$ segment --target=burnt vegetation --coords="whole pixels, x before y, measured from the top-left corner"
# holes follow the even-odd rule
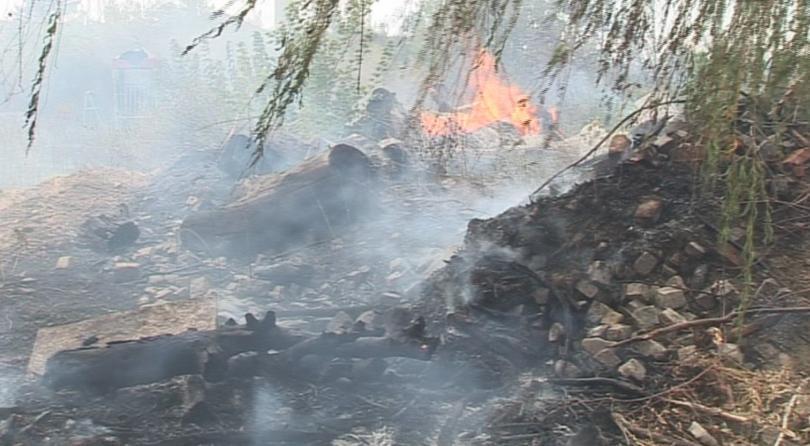
[[[111,57],[114,83],[110,122],[86,118],[99,112],[91,90],[82,96],[85,137],[111,137],[113,167],[99,163],[23,190],[0,191],[0,351],[0,445],[397,445],[793,445],[810,444],[810,307],[807,280],[810,275],[810,112],[810,1],[802,0],[546,0],[425,0],[380,20],[378,1],[289,0],[271,27],[258,21],[269,0],[245,0],[214,8],[202,1],[107,5],[101,14],[63,0],[17,10],[19,83],[31,82],[23,107],[25,152],[58,113],[49,114],[45,97],[64,33],[80,17],[102,30],[118,25],[162,36],[165,24],[195,15],[195,33],[158,51],[128,50]],[[22,43],[35,28],[43,39],[33,52]]]

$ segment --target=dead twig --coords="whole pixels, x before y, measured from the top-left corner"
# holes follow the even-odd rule
[[[751,417],[744,416],[727,412],[715,407],[710,407],[702,405],[702,404],[668,398],[664,398],[663,401],[667,402],[674,405],[685,407],[710,415],[719,417],[731,422],[744,423],[748,423],[752,421]]]
[[[553,384],[571,386],[587,386],[602,385],[609,386],[627,393],[639,396],[647,396],[648,394],[645,390],[640,387],[628,382],[616,379],[601,377],[587,377],[583,378],[559,378],[549,379],[548,382]]]
[[[726,315],[721,317],[698,319],[674,324],[664,327],[652,330],[632,337],[625,340],[614,343],[610,348],[616,348],[636,342],[653,339],[669,333],[675,332],[690,328],[718,325],[730,322],[740,316],[754,314],[774,314],[797,313],[805,313],[810,312],[810,307],[786,307],[784,308],[759,308],[742,311],[733,311]]]
[[[634,435],[652,440],[657,444],[664,444],[676,446],[699,446],[698,443],[691,442],[673,438],[633,424],[620,414],[615,412],[611,414],[614,422],[618,426],[622,432],[628,431]]]
[[[807,381],[806,379],[798,388],[795,394],[791,398],[786,406],[785,411],[782,417],[780,431],[775,441],[773,446],[780,446],[783,441],[785,436],[785,432],[789,430],[789,422],[794,408],[797,402],[799,396],[800,396]]]

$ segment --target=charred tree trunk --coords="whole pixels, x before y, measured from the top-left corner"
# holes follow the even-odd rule
[[[303,243],[319,240],[333,236],[344,226],[357,220],[369,202],[369,184],[372,180],[372,168],[369,160],[362,152],[348,145],[340,144],[327,151],[282,174],[264,177],[249,182],[242,197],[219,209],[201,212],[190,216],[183,222],[181,233],[182,242],[191,248],[206,250],[212,254],[233,256],[244,255],[253,255],[258,252],[281,250]]]
[[[54,389],[69,388],[98,393],[124,387],[161,381],[180,375],[203,375],[207,380],[215,381],[234,376],[256,375],[261,373],[294,375],[303,365],[301,360],[306,356],[316,356],[324,358],[321,362],[327,362],[332,358],[363,358],[408,357],[428,361],[438,346],[438,339],[425,335],[423,322],[418,322],[401,332],[382,337],[369,337],[367,332],[327,333],[314,337],[294,335],[276,325],[274,312],[269,312],[261,322],[248,313],[245,326],[232,325],[211,331],[198,332],[190,331],[182,334],[111,343],[104,346],[61,351],[48,360],[43,382]],[[267,355],[268,350],[279,351],[273,355]]]

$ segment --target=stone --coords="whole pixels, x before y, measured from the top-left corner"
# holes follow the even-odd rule
[[[636,222],[641,225],[646,225],[648,226],[657,223],[661,215],[663,208],[663,201],[657,197],[645,197],[636,209],[634,216]]]
[[[709,269],[708,265],[702,264],[696,267],[693,272],[691,277],[688,282],[690,288],[695,289],[701,289],[705,286],[708,277]]]
[[[550,290],[546,288],[538,288],[533,292],[532,296],[535,302],[539,305],[544,305],[548,303],[549,298],[550,294]]]
[[[367,331],[371,331],[384,330],[385,326],[385,322],[384,317],[379,311],[371,310],[367,310],[361,314],[355,319],[354,324],[356,326],[362,325],[363,328]]]
[[[118,262],[113,265],[112,273],[113,271],[113,281],[119,283],[136,281],[141,278],[140,264],[133,262]]]
[[[635,350],[644,357],[652,358],[656,360],[662,360],[666,359],[668,352],[667,348],[662,344],[654,340],[646,340],[635,343]]]
[[[672,287],[663,287],[656,290],[655,303],[659,308],[672,308],[676,309],[681,308],[687,305],[687,301],[683,290]]]
[[[562,340],[565,336],[565,328],[560,322],[555,322],[550,326],[548,334],[548,338],[549,342],[558,342]]]
[[[593,281],[601,284],[610,285],[613,277],[613,273],[609,265],[604,261],[599,260],[594,262],[589,266],[588,271],[589,278]]]
[[[633,300],[637,300],[648,303],[650,301],[651,289],[649,285],[641,283],[626,283],[624,289],[624,294],[627,299]]]
[[[728,298],[738,296],[739,292],[735,286],[728,280],[718,280],[712,284],[709,288],[709,292],[714,295],[718,297],[724,298]]]
[[[700,309],[705,311],[712,310],[716,308],[718,304],[718,299],[714,295],[707,292],[698,292],[694,298],[694,302],[696,306]]]
[[[721,256],[728,262],[733,265],[739,267],[744,263],[742,254],[740,250],[730,243],[724,243],[726,244],[721,244],[716,247],[716,252]]]
[[[632,334],[633,330],[631,326],[624,324],[614,324],[607,327],[603,334],[604,338],[610,341],[620,341],[629,338]]]
[[[564,378],[576,378],[581,376],[581,370],[574,364],[568,361],[562,360],[557,360],[554,364],[554,372],[557,377]]]
[[[593,355],[595,360],[604,365],[610,368],[613,368],[621,364],[621,360],[613,349],[604,349]]]
[[[71,265],[72,257],[70,256],[63,256],[58,258],[57,263],[56,261],[55,269],[60,270],[70,269]]]
[[[638,274],[642,276],[647,276],[654,270],[658,263],[658,258],[654,255],[650,253],[645,251],[637,258],[633,264],[633,270]]]
[[[666,285],[670,287],[682,289],[682,290],[687,288],[685,283],[682,277],[678,275],[674,275],[667,280]]]
[[[610,325],[621,322],[624,317],[621,313],[617,312],[610,307],[598,301],[591,302],[591,304],[586,315],[586,320],[593,324],[597,324],[601,323]]]
[[[718,354],[720,357],[728,359],[738,364],[742,364],[744,360],[744,357],[739,345],[732,343],[723,343],[718,346]]]
[[[680,252],[676,252],[671,255],[667,261],[668,264],[677,269],[683,267],[687,260],[685,255]]]
[[[707,251],[705,247],[700,244],[693,241],[688,243],[684,249],[685,254],[690,257],[697,259],[699,259],[705,256]]]
[[[693,421],[688,429],[689,433],[703,445],[706,446],[719,446],[719,442],[699,423],[695,421]]]
[[[592,355],[595,355],[601,351],[608,348],[612,347],[614,343],[601,338],[593,337],[589,338],[582,339],[582,346],[585,351]]]
[[[590,299],[594,299],[599,292],[599,288],[589,281],[585,280],[580,280],[576,285],[576,289],[583,295]]]
[[[342,334],[350,332],[352,328],[354,323],[354,319],[344,311],[340,311],[330,320],[325,329],[325,333]]]
[[[615,325],[621,323],[624,319],[624,314],[611,309],[608,310],[602,317],[600,321],[601,323],[609,325]]]
[[[631,378],[637,381],[643,381],[645,378],[647,373],[646,368],[642,362],[637,359],[633,358],[621,365],[618,369],[619,374],[626,378]]]
[[[672,325],[685,322],[688,320],[685,317],[673,309],[671,308],[665,308],[659,315],[660,321],[666,325]]]
[[[649,329],[659,324],[659,316],[660,310],[654,306],[648,305],[637,309],[632,312],[632,316],[641,329]]]
[[[608,151],[609,156],[621,156],[626,153],[630,153],[629,152],[632,146],[632,141],[627,135],[623,134],[617,134],[612,136],[609,144]]]
[[[666,276],[673,276],[678,274],[679,272],[677,269],[669,264],[664,264],[661,268],[661,272]]]
[[[608,326],[606,325],[599,325],[592,328],[587,331],[587,336],[590,337],[603,337],[605,334],[607,330]]]

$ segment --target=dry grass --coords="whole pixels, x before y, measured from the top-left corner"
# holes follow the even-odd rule
[[[688,429],[693,422],[698,422],[722,444],[747,445],[775,445],[787,441],[796,444],[810,444],[810,395],[806,379],[786,368],[775,370],[748,370],[713,356],[703,356],[686,364],[671,364],[667,373],[662,374],[680,382],[652,396],[628,402],[614,400],[612,410],[616,422],[629,444],[643,446],[661,445],[661,441],[687,444],[696,442]]]

